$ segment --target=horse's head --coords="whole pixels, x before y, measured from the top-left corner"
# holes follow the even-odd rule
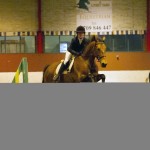
[[[96,57],[99,62],[100,62],[102,67],[106,67],[107,66],[106,55],[106,46],[104,42],[105,38],[106,37],[98,38],[98,36],[93,36],[91,40],[91,41],[93,44],[94,45],[92,49],[94,57]]]

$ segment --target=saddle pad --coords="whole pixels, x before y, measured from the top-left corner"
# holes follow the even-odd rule
[[[66,72],[66,69],[63,73],[63,74],[67,74],[67,72],[71,72],[71,69],[73,65],[75,57],[72,57],[71,61],[67,70]],[[58,65],[56,69],[55,74],[58,74],[59,68],[60,70],[61,65],[64,61],[65,60],[61,60],[60,64]]]
[[[62,64],[64,60],[61,60],[61,61],[57,67],[55,73],[56,74],[58,74],[59,68],[60,70],[61,64]]]

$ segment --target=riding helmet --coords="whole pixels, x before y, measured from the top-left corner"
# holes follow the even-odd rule
[[[76,33],[82,32],[85,33],[85,28],[82,26],[78,26],[76,30]]]

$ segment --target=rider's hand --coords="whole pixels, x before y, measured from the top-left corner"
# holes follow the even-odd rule
[[[74,52],[74,54],[75,56],[79,56],[81,54],[78,52]]]
[[[77,56],[80,56],[82,53],[83,52],[78,52]]]
[[[82,52],[83,51],[79,52],[79,55],[83,54],[82,53]]]

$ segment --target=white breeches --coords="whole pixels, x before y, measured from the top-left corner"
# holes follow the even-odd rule
[[[67,62],[71,59],[72,55],[69,51],[66,51],[64,62],[64,64],[65,66]]]

